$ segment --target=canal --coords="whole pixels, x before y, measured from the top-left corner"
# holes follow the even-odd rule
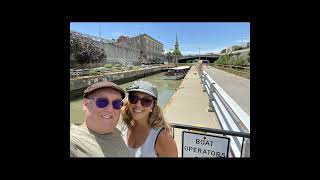
[[[182,81],[182,79],[178,80],[163,80],[165,71],[160,73],[156,74],[143,78],[137,79],[140,80],[144,80],[148,81],[157,86],[158,92],[158,102],[159,106],[163,109],[168,102],[176,91],[176,90],[180,85]],[[83,122],[84,113],[82,110],[82,97],[78,98],[70,101],[70,122],[74,124]],[[134,81],[123,84],[119,86],[124,89],[130,85],[132,85]]]

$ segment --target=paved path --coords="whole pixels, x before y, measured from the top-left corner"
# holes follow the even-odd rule
[[[209,66],[210,67],[204,67],[203,70],[209,74],[219,85],[222,89],[223,88],[226,93],[250,116],[250,80],[231,74],[213,67]]]
[[[169,123],[176,123],[189,125],[206,127],[211,128],[221,129],[218,119],[215,113],[207,111],[209,101],[207,93],[202,91],[202,84],[200,84],[200,79],[197,71],[195,65],[191,68],[178,89],[164,109],[164,115],[166,119]],[[181,157],[181,137],[182,129],[175,129],[174,132],[175,140],[177,144],[179,157]]]

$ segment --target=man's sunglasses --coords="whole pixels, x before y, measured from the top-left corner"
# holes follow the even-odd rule
[[[145,97],[141,98],[138,96],[133,94],[129,94],[128,98],[130,103],[133,104],[135,104],[140,100],[142,106],[146,107],[150,107],[153,101],[153,99],[147,98]]]
[[[96,106],[99,108],[104,108],[108,106],[109,104],[109,100],[110,99],[101,97],[99,98],[92,98],[90,99],[95,99]],[[113,101],[112,100],[112,105],[114,109],[118,110],[121,109],[122,105],[123,107],[123,103],[122,100],[117,99]]]

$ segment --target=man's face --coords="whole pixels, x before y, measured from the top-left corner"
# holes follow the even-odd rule
[[[117,91],[113,89],[109,88],[102,88],[89,95],[88,97],[84,99],[83,104],[83,109],[85,113],[85,118],[86,126],[90,129],[100,134],[108,133],[112,132],[115,128],[119,119],[120,115],[120,109],[115,109],[112,103],[114,100],[116,105],[119,100],[122,101],[121,94]],[[102,106],[106,104],[104,100],[107,99],[109,104],[105,107],[101,108],[101,104],[103,105]],[[100,107],[97,106],[97,101],[98,99],[98,105],[100,105]]]

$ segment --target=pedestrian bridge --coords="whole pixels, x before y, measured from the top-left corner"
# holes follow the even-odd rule
[[[193,60],[201,58],[199,59],[203,60],[209,60],[210,62],[211,63],[212,63],[219,58],[219,55],[215,54],[205,55],[205,54],[203,55],[194,55],[182,56],[177,59],[178,63],[185,63],[189,60]]]

